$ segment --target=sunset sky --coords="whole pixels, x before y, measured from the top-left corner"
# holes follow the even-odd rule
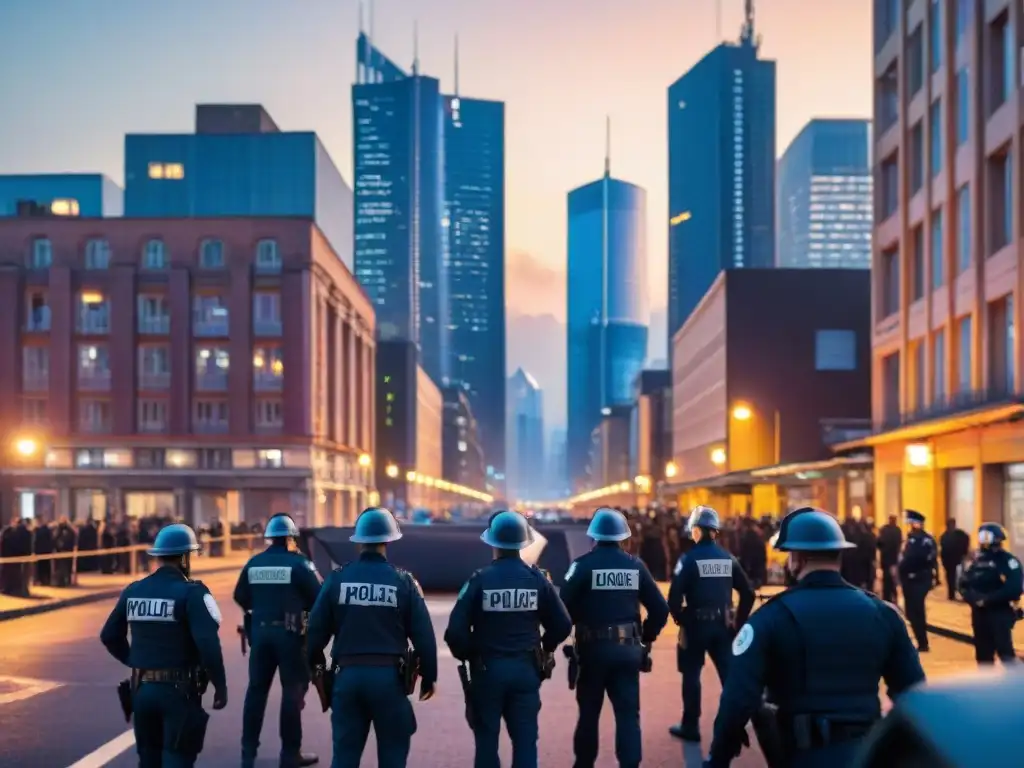
[[[549,314],[562,321],[565,311],[566,191],[602,174],[605,115],[612,117],[612,174],[648,189],[650,300],[653,309],[664,308],[667,279],[666,88],[717,42],[715,0],[375,0],[374,42],[399,64],[412,62],[414,21],[418,19],[421,72],[441,78],[444,89],[453,88],[453,36],[460,36],[461,94],[506,101],[508,298],[511,336],[518,316]],[[352,168],[350,91],[358,17],[358,0],[0,0],[0,173],[101,171],[122,183],[124,133],[191,131],[195,102],[261,102],[284,130],[316,130],[349,182]],[[762,56],[778,60],[778,154],[809,119],[819,116],[871,116],[871,3],[865,0],[758,0],[757,27],[763,38]],[[533,371],[549,395],[549,425],[563,418],[564,359],[551,361],[550,371]],[[743,0],[722,0],[722,36],[734,40],[741,24]],[[510,371],[517,367],[517,339],[510,338]],[[663,341],[664,328],[651,330]]]

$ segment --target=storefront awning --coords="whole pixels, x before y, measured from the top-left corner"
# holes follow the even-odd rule
[[[985,406],[933,418],[875,433],[860,439],[834,445],[832,450],[839,452],[872,447],[894,442],[925,440],[937,436],[961,431],[976,427],[982,427],[1007,421],[1024,416],[1024,402],[1017,401],[997,405]]]
[[[867,469],[873,466],[873,455],[869,452],[848,456],[841,456],[824,460],[780,465],[753,470],[749,473],[759,482],[770,483],[783,482],[788,480],[801,482],[805,482],[816,479],[834,476],[850,470]]]

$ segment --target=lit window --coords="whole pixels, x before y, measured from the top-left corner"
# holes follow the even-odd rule
[[[79,202],[74,199],[56,199],[51,202],[50,211],[53,215],[60,216],[78,216],[80,212]]]
[[[148,165],[148,176],[152,179],[157,179],[180,180],[184,178],[184,168],[182,163],[168,163],[150,162]]]

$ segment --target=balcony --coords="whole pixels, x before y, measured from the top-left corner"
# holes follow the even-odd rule
[[[1021,396],[1007,391],[1006,387],[994,387],[990,389],[962,391],[937,400],[930,405],[900,414],[893,414],[885,417],[874,425],[876,433],[919,424],[930,421],[935,421],[987,408],[1024,402]]]
[[[34,308],[29,310],[26,320],[25,329],[28,332],[49,332],[51,329],[51,315],[49,306],[43,306]]]
[[[109,315],[105,312],[88,312],[79,316],[76,329],[79,334],[88,335],[104,335],[109,334],[110,328]]]
[[[170,333],[170,320],[169,316],[139,316],[137,333],[145,335],[166,335]]]
[[[168,430],[168,423],[164,420],[152,420],[144,421],[140,420],[137,425],[137,431],[141,434],[165,434]]]
[[[143,371],[139,373],[139,379],[138,384],[140,389],[147,391],[153,391],[166,390],[170,388],[171,377],[171,373],[168,371],[161,372]]]
[[[108,391],[110,388],[111,378],[111,374],[109,370],[95,369],[80,369],[77,376],[78,388],[81,391]]]
[[[209,392],[219,392],[226,391],[228,386],[228,372],[225,370],[213,370],[209,371],[196,371],[196,389],[200,391]]]
[[[23,370],[22,381],[22,386],[23,392],[29,393],[34,392],[47,392],[49,389],[49,382],[48,371],[39,371]]]
[[[280,392],[283,388],[283,377],[270,371],[260,371],[258,370],[254,372],[254,390],[261,392]]]

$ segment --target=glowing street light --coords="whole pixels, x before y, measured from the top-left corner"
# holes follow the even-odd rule
[[[727,456],[725,448],[718,447],[713,449],[710,454],[710,458],[713,464],[717,466],[723,466],[726,462]]]
[[[372,462],[370,455],[366,453],[362,453],[358,458],[358,465],[361,467],[366,468],[370,466]]]
[[[38,441],[30,437],[24,437],[17,439],[14,443],[15,450],[22,458],[30,458],[36,455],[39,450],[39,445]]]
[[[678,472],[678,468],[677,464],[673,461],[669,461],[665,467],[665,476],[667,479],[671,479],[677,476]]]
[[[399,473],[399,467],[393,463],[387,465],[386,470],[386,475],[390,478],[397,478]]]
[[[747,421],[751,419],[753,415],[752,409],[747,404],[738,404],[733,408],[732,413],[733,418],[739,421]]]

